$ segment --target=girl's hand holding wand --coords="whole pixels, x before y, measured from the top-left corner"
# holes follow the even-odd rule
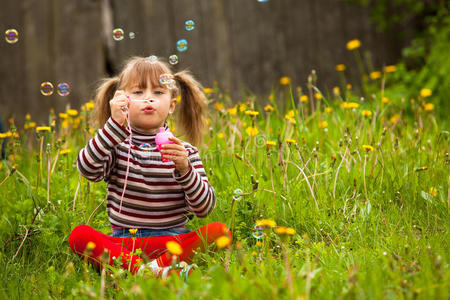
[[[162,145],[162,149],[161,151],[165,158],[172,160],[175,164],[175,168],[183,175],[186,174],[189,169],[188,151],[179,139],[175,137],[168,138],[175,143],[173,144],[166,144]]]
[[[119,90],[115,92],[113,99],[110,100],[111,117],[118,123],[122,125],[123,125],[126,119],[127,114],[129,105],[129,101],[126,96],[125,92],[121,90]]]

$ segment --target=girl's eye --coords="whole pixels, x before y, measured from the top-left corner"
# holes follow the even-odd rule
[[[165,93],[162,91],[155,91],[154,93],[158,95],[161,95]]]
[[[142,91],[138,90],[136,91],[134,91],[133,94],[142,94]]]

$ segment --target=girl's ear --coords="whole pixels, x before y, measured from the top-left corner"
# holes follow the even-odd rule
[[[176,98],[172,98],[170,102],[169,113],[169,114],[173,114],[176,106],[177,102]]]

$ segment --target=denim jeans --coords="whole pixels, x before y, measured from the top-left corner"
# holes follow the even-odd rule
[[[190,230],[183,227],[174,227],[176,228],[162,229],[138,229],[135,236],[137,237],[164,236],[169,236],[183,234],[191,232]],[[114,231],[110,236],[115,237],[133,237],[133,236],[129,231],[129,229],[125,228],[121,229],[123,230]]]

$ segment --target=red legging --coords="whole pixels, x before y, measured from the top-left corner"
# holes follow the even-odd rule
[[[139,265],[134,265],[142,259],[138,256],[130,254],[137,249],[142,249],[142,256],[149,259],[153,259],[157,258],[157,262],[160,267],[169,266],[172,262],[172,255],[167,251],[166,246],[167,241],[177,241],[181,246],[183,251],[178,260],[183,261],[190,262],[194,255],[194,251],[199,247],[202,252],[205,248],[205,244],[210,244],[214,242],[221,236],[226,235],[231,239],[231,233],[225,224],[217,222],[206,225],[195,231],[184,234],[169,236],[143,237],[132,238],[124,237],[112,237],[98,231],[87,225],[80,225],[74,228],[69,237],[69,244],[73,251],[81,257],[87,256],[88,259],[98,270],[100,266],[100,257],[105,250],[108,252],[109,264],[113,266],[113,257],[118,258],[122,253],[122,267],[128,270],[131,255],[131,273],[137,273]],[[93,242],[95,246],[90,252],[85,251],[89,242]]]

